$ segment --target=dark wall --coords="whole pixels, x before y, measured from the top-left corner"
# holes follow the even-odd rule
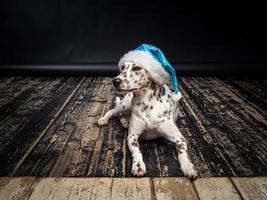
[[[1,37],[1,64],[44,63],[115,63],[124,52],[134,48],[141,43],[151,43],[161,48],[172,62],[266,62],[266,56],[266,35],[263,5],[254,5],[241,3],[231,4],[233,3],[210,4],[206,5],[189,2],[188,5],[176,4],[165,1],[153,1],[145,3],[141,1],[128,1],[132,3],[120,0],[114,1],[66,0],[12,0],[4,2],[2,8],[1,27],[5,35]]]

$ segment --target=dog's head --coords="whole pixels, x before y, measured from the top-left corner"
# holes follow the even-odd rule
[[[151,79],[148,74],[146,70],[136,64],[136,63],[129,61],[126,62],[125,61],[121,67],[121,72],[118,76],[114,78],[112,82],[116,89],[124,91],[135,91],[145,87],[149,85],[150,82],[151,84]]]

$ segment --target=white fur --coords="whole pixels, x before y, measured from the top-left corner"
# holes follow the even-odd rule
[[[121,66],[126,62],[133,62],[145,69],[147,71],[148,71],[151,77],[158,85],[162,85],[170,83],[170,77],[169,75],[164,69],[159,62],[158,62],[149,54],[143,51],[137,50],[132,50],[134,51],[130,51],[123,56],[120,60],[118,65],[120,70],[121,70]]]
[[[116,105],[114,109],[108,111],[103,117],[98,120],[98,125],[101,126],[107,124],[109,119],[113,116],[128,115],[129,124],[126,116],[122,120],[124,128],[129,126],[128,136],[127,139],[129,148],[133,158],[132,173],[136,176],[142,176],[146,174],[146,169],[142,154],[140,151],[138,141],[139,138],[149,140],[157,138],[162,136],[175,144],[178,151],[178,158],[183,174],[190,178],[196,178],[197,175],[188,157],[187,150],[187,145],[185,139],[180,132],[175,123],[179,112],[178,103],[173,97],[172,92],[165,83],[162,87],[162,85],[156,85],[153,83],[155,79],[150,80],[146,71],[140,70],[139,77],[133,77],[134,72],[134,68],[138,63],[126,61],[122,63],[121,61],[120,65],[125,65],[127,66],[121,74],[116,77],[117,78],[123,79],[121,86],[116,89],[123,89],[127,88],[129,90],[138,86],[130,79],[138,80],[142,78],[142,85],[136,91],[127,93],[123,99],[116,98]],[[180,92],[178,95],[179,99],[181,98]]]

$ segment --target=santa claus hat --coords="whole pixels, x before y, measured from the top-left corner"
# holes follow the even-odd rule
[[[174,94],[172,91],[172,95],[175,100],[179,100],[181,97],[181,95],[178,89],[178,84],[176,76],[176,73],[174,69],[168,61],[160,49],[152,45],[146,44],[142,44],[134,50],[132,50],[125,54],[123,56],[120,60],[118,65],[120,70],[124,62],[129,61],[130,61],[134,62],[147,71],[153,80],[155,82],[159,85],[160,85],[166,88],[168,83],[172,88],[174,92]]]

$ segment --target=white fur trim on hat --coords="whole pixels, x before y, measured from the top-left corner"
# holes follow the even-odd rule
[[[153,81],[162,86],[165,84],[169,84],[170,82],[170,76],[164,69],[158,61],[151,55],[150,54],[140,50],[132,50],[125,54],[124,54],[120,60],[118,65],[120,70],[123,64],[128,61],[131,61],[135,63],[139,66],[146,70],[151,77]]]

